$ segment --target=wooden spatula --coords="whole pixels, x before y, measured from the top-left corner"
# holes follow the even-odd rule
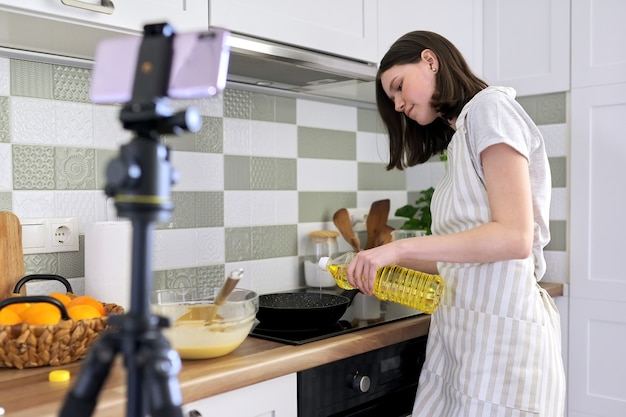
[[[188,311],[177,319],[176,322],[189,321],[203,321],[205,325],[210,325],[216,316],[220,306],[227,300],[232,291],[243,276],[243,269],[239,269],[232,272],[223,285],[215,299],[214,304],[198,305],[192,305],[188,307]]]
[[[21,225],[18,217],[14,214],[10,212],[0,212],[0,300],[10,297],[16,284],[24,275],[24,258],[23,254]]]
[[[360,240],[353,230],[352,224],[349,212],[346,208],[340,208],[333,216],[333,221],[335,225],[338,229],[342,236],[352,247],[355,252],[360,252]]]
[[[386,199],[373,202],[371,206],[370,211],[366,220],[367,238],[365,249],[375,248],[377,239],[386,226],[390,208],[390,199]]]

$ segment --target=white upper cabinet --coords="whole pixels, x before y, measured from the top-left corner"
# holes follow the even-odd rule
[[[379,0],[378,5],[379,33],[378,38],[378,63],[394,41],[408,32],[416,30],[426,30],[435,32],[449,39],[462,53],[474,72],[479,75],[482,73],[482,0],[440,0],[431,2],[410,0]]]
[[[570,0],[529,0],[521,1],[499,0],[484,0],[484,29],[483,33],[484,45],[484,59],[485,79],[489,84],[510,86],[516,89],[519,96],[568,91],[570,87]]]
[[[572,80],[572,87],[574,88],[626,82],[626,48],[623,43],[626,38],[626,25],[623,20],[626,15],[626,3],[622,0],[606,0],[602,1],[582,0],[572,2],[572,46]]]
[[[369,62],[376,62],[377,23],[376,8],[377,0],[319,0],[305,4],[290,0],[210,0],[210,25],[224,28],[235,32],[339,55]]]
[[[144,24],[164,22],[170,23],[180,32],[208,29],[208,1],[192,0],[29,0],[0,0],[0,46],[72,57],[89,59],[93,58],[95,46],[100,39],[121,33],[130,34],[142,34]]]

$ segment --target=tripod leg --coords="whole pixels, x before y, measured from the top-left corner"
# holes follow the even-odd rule
[[[105,331],[100,336],[96,343],[91,347],[83,365],[78,379],[65,400],[62,408],[58,417],[68,417],[91,416],[95,408],[99,393],[109,373],[113,361],[119,349],[119,341],[116,334]]]
[[[150,339],[150,343],[145,347],[148,360],[145,367],[145,372],[146,388],[152,417],[182,417],[182,397],[178,380],[178,374],[182,367],[181,361],[177,352],[171,348],[169,342],[162,333],[156,332],[154,337]]]

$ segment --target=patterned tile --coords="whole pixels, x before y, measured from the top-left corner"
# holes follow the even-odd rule
[[[10,103],[11,111],[11,128],[12,142],[15,143],[45,145],[54,145],[54,134],[56,127],[55,113],[54,109],[55,105],[54,101],[36,98],[22,97],[11,97]]]
[[[224,105],[224,117],[229,118],[250,119],[251,115],[251,95],[252,93],[245,91],[230,89],[226,89],[223,94],[224,100],[223,107]]]
[[[55,190],[55,160],[53,147],[39,146],[33,146],[13,145],[13,186],[15,190]]]
[[[34,254],[24,255],[25,263],[25,275],[36,274],[59,274],[58,267],[58,254],[54,253],[46,253],[42,254]]]
[[[275,121],[275,97],[265,94],[251,93],[250,95],[251,109],[250,118],[254,120],[267,121]]]
[[[10,67],[11,93],[12,96],[19,96],[49,99],[53,99],[53,67],[51,64],[12,59]]]
[[[223,128],[223,118],[207,117],[203,117],[203,124],[201,129],[195,135],[195,150],[198,152],[221,153],[223,150],[223,139],[224,135]]]
[[[559,187],[567,187],[567,159],[564,157],[555,157],[553,158],[549,158],[549,161],[552,178],[552,187],[558,188]]]
[[[55,136],[54,134],[55,145],[76,146],[93,146],[93,114],[92,105],[79,103],[65,102],[55,102]]]
[[[196,227],[224,227],[224,193],[220,191],[218,192],[201,192],[195,193]]]
[[[10,117],[9,98],[4,96],[0,96],[0,143],[7,143],[11,142]]]
[[[84,240],[84,235],[79,236],[79,251],[73,252],[64,252],[58,253],[58,265],[59,275],[68,278],[85,277]]]
[[[53,96],[55,100],[79,102],[86,103],[90,103],[89,94],[91,79],[91,70],[87,69],[60,65],[53,66],[53,81],[54,85]]]
[[[0,211],[12,211],[12,193],[10,192],[0,192]]]
[[[94,190],[96,185],[95,172],[95,149],[79,148],[55,147],[56,183],[56,188],[60,190]]]
[[[175,209],[172,215],[172,228],[191,228],[196,226],[196,220],[195,193],[191,192],[172,192],[171,198],[175,205]]]
[[[234,262],[246,260],[250,260],[252,252],[251,231],[250,227],[243,227],[239,228],[226,228],[225,233],[225,262]]]

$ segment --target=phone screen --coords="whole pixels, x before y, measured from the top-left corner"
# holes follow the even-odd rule
[[[175,34],[170,77],[168,85],[168,96],[177,99],[183,99],[209,97],[221,92],[225,88],[230,54],[228,42],[229,32],[219,28],[213,28],[208,31]],[[139,49],[143,38],[127,36],[102,40],[97,46],[91,84],[90,97],[92,102],[101,104],[124,103],[131,100]]]

